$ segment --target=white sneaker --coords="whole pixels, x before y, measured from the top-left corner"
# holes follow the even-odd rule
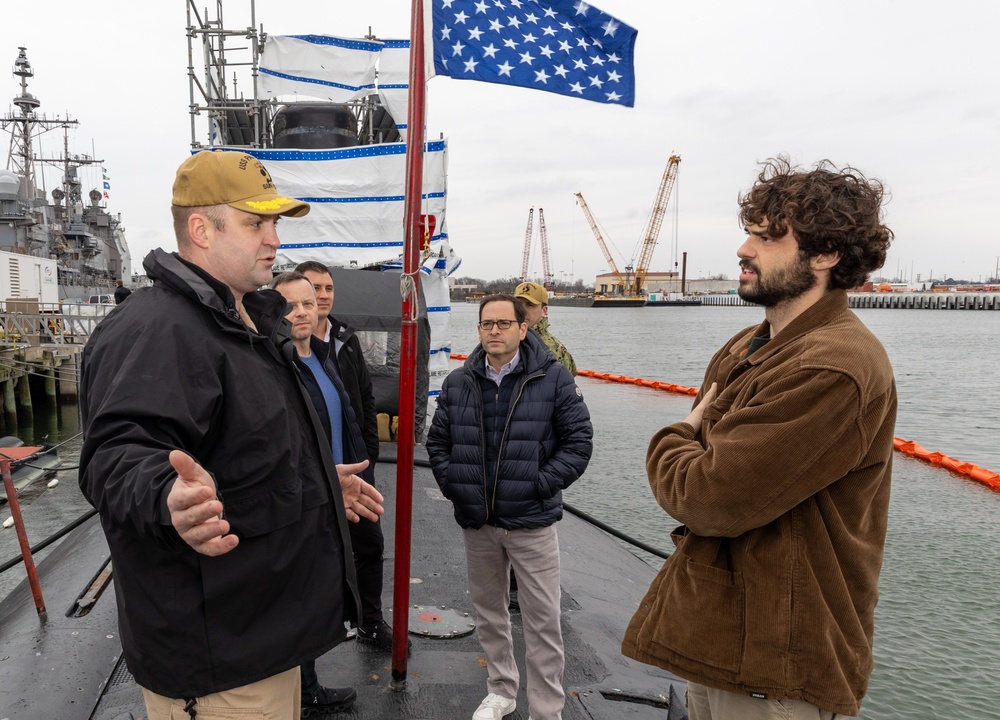
[[[485,698],[472,716],[472,720],[498,720],[513,712],[516,708],[516,701],[512,698],[507,698],[490,692]]]

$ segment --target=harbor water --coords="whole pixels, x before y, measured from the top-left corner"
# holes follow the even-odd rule
[[[1000,591],[1000,492],[897,453],[895,457],[889,529],[876,618],[875,669],[860,717],[869,720],[974,718],[1000,720]],[[1000,365],[995,358],[1000,342],[1000,312],[865,309],[856,312],[883,341],[895,369],[899,396],[896,436],[995,471],[1000,471]],[[754,307],[682,307],[603,309],[551,307],[551,330],[570,349],[581,368],[697,387],[711,355],[737,330],[760,321],[763,311]],[[667,550],[674,522],[652,499],[643,467],[648,440],[658,429],[687,416],[692,398],[634,386],[578,378],[595,425],[595,455],[586,476],[566,493],[569,503],[651,545]],[[75,469],[67,469],[54,489],[39,483],[25,491],[25,515],[32,544],[89,508],[78,492]],[[47,435],[55,443],[75,436],[79,425],[75,405],[51,410],[36,407],[33,422],[20,426],[17,433],[29,444]],[[452,312],[453,352],[468,353],[476,344],[477,305],[455,303]],[[13,529],[0,532],[0,562],[17,553]],[[0,576],[0,595],[24,575],[17,567]],[[79,439],[61,449],[66,464],[77,463]],[[654,567],[660,563],[654,556],[643,557]]]

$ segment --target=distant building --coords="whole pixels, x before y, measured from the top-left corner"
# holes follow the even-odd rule
[[[474,284],[456,284],[453,279],[449,278],[450,289],[453,293],[468,294],[478,289],[478,285]]]
[[[738,280],[700,279],[687,278],[685,284],[685,295],[727,293],[735,290],[739,284]],[[642,289],[647,294],[651,292],[674,293],[681,293],[681,279],[678,272],[651,272],[646,275]],[[612,294],[622,294],[621,284],[613,273],[604,273],[595,276],[595,293]],[[626,277],[624,281],[628,282],[632,277]]]

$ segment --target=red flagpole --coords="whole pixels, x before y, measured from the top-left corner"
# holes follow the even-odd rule
[[[47,613],[36,569],[30,547],[15,488],[13,484],[10,468],[11,464],[9,458],[3,457],[0,461],[0,475],[2,475],[2,482],[14,522],[24,564],[39,618],[44,621],[47,619]],[[43,448],[27,448],[36,451]]]
[[[421,209],[426,81],[424,63],[423,13],[422,0],[412,0],[407,128],[406,178],[402,291],[402,315],[401,336],[396,498],[393,609],[392,689],[401,690],[406,688],[409,603],[409,586],[411,542],[417,338],[417,317],[419,305],[419,259],[422,231],[419,221]]]

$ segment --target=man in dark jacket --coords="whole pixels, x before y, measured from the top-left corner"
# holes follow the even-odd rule
[[[535,720],[560,720],[566,696],[562,684],[564,657],[560,623],[559,551],[555,523],[562,518],[562,491],[583,473],[591,457],[593,432],[587,407],[569,371],[555,359],[540,339],[528,330],[522,305],[509,295],[492,295],[481,300],[479,316],[479,345],[461,368],[445,379],[426,444],[434,475],[445,497],[453,502],[456,520],[463,529],[470,595],[479,620],[478,629],[488,668],[488,694],[473,715],[473,720],[497,720],[515,711],[520,679],[513,653],[508,599],[508,572],[513,565],[518,577],[526,650],[527,692],[530,716]]]
[[[342,323],[331,314],[334,301],[334,282],[327,267],[316,261],[306,261],[295,268],[312,283],[315,293],[319,319],[314,334],[320,340],[328,344],[328,355],[335,366],[350,398],[350,403],[361,429],[370,464],[377,462],[379,454],[379,437],[373,388],[366,361],[354,329]],[[392,650],[392,629],[385,620],[381,604],[384,572],[384,539],[380,522],[361,521],[350,528],[361,606],[361,620],[356,632],[358,641],[369,643],[387,652]]]
[[[549,330],[548,307],[548,292],[545,287],[533,282],[523,282],[515,288],[514,297],[524,305],[525,319],[530,329],[538,335],[560,363],[564,365],[574,377],[578,374],[575,362],[570,352]],[[510,609],[519,611],[519,606],[516,576],[512,569],[510,577]]]
[[[336,466],[318,420],[296,376],[282,297],[273,291],[254,292],[269,281],[278,241],[274,226],[278,215],[300,216],[309,211],[306,203],[279,196],[264,166],[252,156],[236,152],[199,152],[180,165],[174,185],[172,207],[178,254],[154,250],[143,263],[154,287],[139,291],[97,327],[84,353],[81,389],[84,438],[79,482],[86,497],[99,511],[114,565],[121,640],[128,668],[142,687],[149,717],[156,720],[221,707],[244,709],[271,720],[297,720],[300,710],[299,665],[328,651],[344,638],[343,621],[358,611],[346,520],[378,516],[382,497],[357,475],[367,464]]]
[[[122,304],[127,297],[131,294],[131,290],[123,286],[123,281],[119,279],[115,281],[117,283],[113,295],[116,306]]]

